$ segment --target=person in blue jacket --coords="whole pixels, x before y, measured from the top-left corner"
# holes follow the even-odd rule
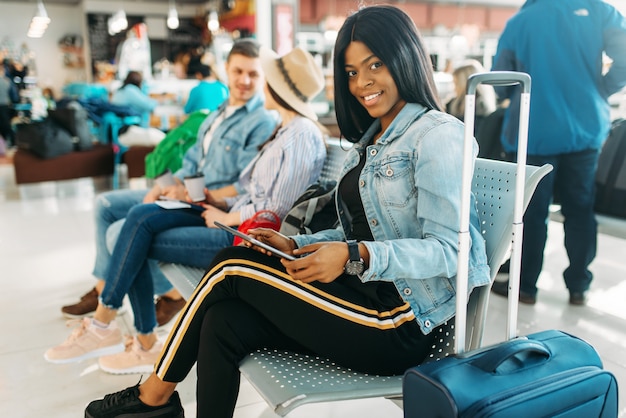
[[[563,274],[570,295],[569,302],[574,305],[583,305],[593,276],[588,267],[596,255],[597,226],[594,214],[595,184],[594,180],[600,149],[610,130],[609,96],[621,90],[626,84],[626,20],[614,7],[600,0],[528,0],[508,22],[499,40],[492,70],[514,70],[528,73],[532,80],[528,150],[528,164],[535,165],[552,164],[555,168],[540,183],[525,213],[524,221],[520,295],[519,300],[524,303],[535,304],[537,291],[536,283],[542,268],[549,210],[554,195],[559,197],[564,218],[565,246],[570,263]],[[519,121],[519,87],[500,87],[496,89],[500,98],[511,98],[511,104],[505,116],[501,141],[505,150],[512,159],[517,150],[517,132]],[[496,282],[491,290],[505,296],[508,292],[507,282]],[[603,72],[603,53],[613,60],[607,72]]]
[[[337,203],[342,224],[338,228],[313,234],[287,237],[275,231],[261,228],[248,231],[258,238],[298,257],[292,261],[269,256],[253,249],[233,246],[218,253],[172,330],[152,375],[143,383],[89,403],[85,417],[184,416],[176,388],[197,361],[197,417],[227,418],[233,415],[239,389],[239,362],[258,347],[283,348],[324,356],[344,366],[367,373],[398,374],[426,359],[437,333],[433,331],[455,315],[458,234],[461,206],[462,162],[464,131],[461,121],[441,111],[429,56],[413,20],[400,9],[390,6],[367,6],[348,17],[338,34],[334,52],[335,99],[338,125],[348,141],[356,143],[344,160],[337,189]],[[469,289],[489,284],[489,272],[475,204],[471,206]]]
[[[150,126],[150,115],[159,103],[142,91],[143,78],[140,72],[134,71],[130,71],[119,89],[114,92],[110,103],[117,105],[128,106],[141,114],[141,126],[146,128]]]
[[[195,77],[201,81],[195,87],[191,89],[188,99],[184,107],[184,112],[187,114],[200,110],[205,110],[212,111],[216,110],[219,106],[229,95],[227,86],[220,81],[214,78],[211,70],[209,66],[205,64],[199,64],[195,72]]]

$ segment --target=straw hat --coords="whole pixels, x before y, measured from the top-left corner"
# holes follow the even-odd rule
[[[321,68],[314,60],[311,54],[298,47],[281,57],[269,48],[261,47],[260,52],[261,63],[265,76],[266,81],[277,94],[294,109],[303,115],[313,120],[317,120],[317,116],[310,102],[324,87],[325,81]]]

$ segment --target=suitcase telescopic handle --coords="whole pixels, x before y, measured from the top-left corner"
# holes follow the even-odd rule
[[[508,282],[513,285],[509,291],[509,299],[507,321],[507,336],[509,340],[516,336],[516,326],[518,302],[520,262],[517,255],[521,253],[521,241],[523,229],[522,217],[523,213],[523,192],[525,177],[531,81],[531,77],[526,73],[510,71],[492,71],[490,72],[472,74],[468,79],[467,93],[465,99],[465,112],[464,117],[465,131],[463,153],[461,205],[457,270],[457,283],[455,341],[455,353],[459,354],[465,352],[468,290],[468,273],[470,242],[469,231],[471,183],[473,175],[473,158],[474,128],[476,89],[479,84],[498,86],[520,85],[520,120],[518,136],[517,166],[515,184],[515,201],[513,219],[513,234],[511,258],[510,276],[518,279]]]
[[[493,72],[481,73],[472,75],[468,80],[467,90],[467,94],[471,95],[475,94],[477,86],[480,84],[485,84],[495,86],[510,86],[519,84],[522,88],[522,93],[530,93],[531,83],[531,79],[529,75],[525,73],[509,71],[491,71]]]
[[[551,356],[550,351],[540,342],[528,339],[515,339],[503,344],[497,346],[472,362],[475,366],[489,373],[495,373],[500,365],[518,354],[536,354],[547,359]]]

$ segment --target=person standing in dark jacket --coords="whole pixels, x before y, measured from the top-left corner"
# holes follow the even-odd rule
[[[614,7],[600,0],[528,0],[517,14],[509,20],[500,38],[492,70],[510,70],[526,72],[531,76],[532,85],[527,163],[533,165],[553,164],[554,168],[540,183],[525,213],[524,220],[520,294],[519,298],[522,303],[535,304],[537,291],[536,284],[543,266],[543,254],[547,236],[547,223],[549,207],[555,193],[559,197],[564,218],[565,246],[571,264],[562,273],[570,295],[569,304],[583,306],[593,277],[588,267],[596,255],[597,227],[594,211],[595,189],[595,175],[600,149],[610,130],[609,96],[621,90],[626,84],[626,20]],[[497,92],[501,99],[510,98],[512,103],[505,115],[502,138],[504,149],[512,158],[517,151],[516,134],[519,121],[519,87],[498,87]],[[505,296],[508,292],[507,282],[496,282],[491,290]],[[603,73],[603,53],[613,60],[609,70]]]
[[[13,143],[13,133],[11,125],[11,110],[10,106],[12,101],[11,96],[12,82],[6,75],[6,70],[3,61],[0,61],[0,136],[9,144]]]

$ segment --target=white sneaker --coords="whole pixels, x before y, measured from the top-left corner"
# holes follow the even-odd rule
[[[63,343],[46,351],[44,358],[49,362],[59,364],[77,362],[90,358],[117,353],[124,350],[124,346],[122,342],[122,334],[115,321],[112,321],[107,328],[101,328],[94,325],[91,318],[84,318],[81,320],[76,320],[68,321],[68,326],[75,324],[79,325]]]
[[[148,350],[144,350],[136,337],[129,337],[126,342],[126,351],[111,355],[100,357],[99,362],[99,366],[104,371],[113,374],[131,374],[135,373],[139,374],[144,373],[148,374],[152,372],[155,364],[159,358],[163,345],[162,341],[158,341]]]

